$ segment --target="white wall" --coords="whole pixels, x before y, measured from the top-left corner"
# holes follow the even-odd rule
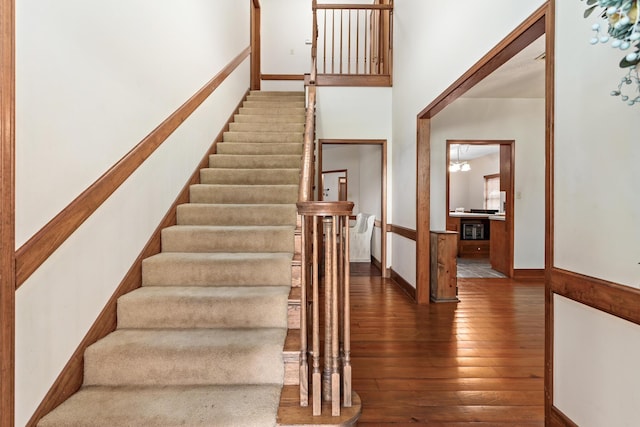
[[[371,87],[318,87],[316,138],[321,139],[387,139],[387,177],[391,177],[392,163],[391,147],[392,143],[392,110],[392,88],[384,87],[379,88]],[[393,218],[390,207],[393,196],[390,181],[387,182],[387,220],[390,224]],[[387,257],[387,267],[391,266],[391,258],[392,246],[388,238]],[[374,243],[380,241],[381,237],[375,229],[374,234]]]
[[[97,4],[74,0],[64,0],[52,4],[29,0],[17,3],[16,196],[16,244],[21,245],[249,45],[249,3],[218,0],[155,1],[152,8],[141,0]],[[225,82],[16,292],[16,426],[25,424],[98,315],[249,86],[249,63],[248,59]]]
[[[405,0],[394,3],[394,76],[393,99],[393,151],[392,165],[393,223],[415,229],[416,220],[416,115],[542,4],[544,0],[525,0],[516,2],[509,0],[493,0],[490,4],[468,0],[453,2],[430,2],[422,0]],[[394,245],[393,265],[396,272],[414,285],[415,271],[415,243]],[[412,271],[395,268],[400,264],[414,266]],[[456,47],[465,46],[462,50]]]
[[[591,46],[588,41],[592,36],[591,25],[599,20],[595,12],[590,19],[583,19],[584,2],[556,2],[556,46],[555,105],[554,266],[633,287],[640,288],[640,253],[637,246],[640,240],[640,201],[638,195],[640,151],[636,129],[640,116],[640,106],[630,107],[609,94],[617,85],[624,72],[617,65],[623,53],[604,45]],[[639,382],[637,362],[640,351],[640,326],[633,325],[592,309],[556,297],[554,364],[554,405],[582,426],[610,425],[625,426],[637,425],[639,416],[637,407]]]
[[[323,171],[347,170],[347,200],[354,202],[354,206],[353,210],[354,214],[360,212],[360,154],[357,146],[337,146],[323,146]],[[337,200],[337,179],[336,179],[336,188],[329,191],[333,193],[328,200]],[[329,186],[325,184],[325,189]]]
[[[378,221],[382,220],[382,145],[363,145],[359,147],[360,159],[360,211],[362,212],[376,215]],[[381,261],[381,230],[375,227],[372,237],[372,254],[377,260]]]
[[[484,209],[484,176],[499,173],[500,165],[499,154],[492,154],[470,160],[469,163],[471,170],[464,172],[460,171],[455,173],[450,173],[450,202],[449,209],[452,210],[458,207],[465,207],[466,210],[473,209]],[[544,202],[544,192],[542,200]]]
[[[266,74],[300,74],[311,73],[311,46],[304,42],[311,41],[312,33],[312,5],[311,0],[261,0],[261,73]],[[302,81],[270,81],[266,80],[261,82],[261,90],[303,90],[304,86]]]
[[[544,223],[545,219],[544,206],[545,136],[544,99],[458,99],[433,118],[431,132],[431,229],[444,229],[446,220],[446,139],[514,140],[515,160],[514,169],[516,195],[514,217],[514,269],[544,269]],[[469,201],[482,207],[482,178],[480,175],[478,188],[469,193],[480,192],[480,200],[473,199]],[[481,172],[487,171],[498,172],[494,169],[486,169],[480,166]],[[469,173],[474,172],[474,166]]]

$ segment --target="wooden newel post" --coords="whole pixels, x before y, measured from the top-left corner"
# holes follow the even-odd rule
[[[322,401],[331,402],[331,416],[340,416],[341,404],[348,408],[352,405],[350,346],[349,245],[349,217],[353,208],[353,202],[341,202],[298,202],[298,212],[303,217],[302,224],[313,224],[303,229],[304,239],[311,238],[312,248],[312,261],[305,269],[302,286],[306,287],[311,280],[312,328],[311,332],[312,348],[312,372],[311,376],[312,412],[314,416],[322,414]],[[301,323],[301,335],[300,376],[300,402],[302,407],[308,405],[308,351],[306,341],[308,332],[306,328],[308,323],[305,318]],[[320,299],[318,272],[320,265],[320,258],[324,259],[324,325],[320,325]],[[322,369],[320,365],[320,341],[321,327],[323,327],[325,344]],[[303,253],[303,266],[308,262],[309,254]],[[302,291],[303,303],[308,293]],[[319,249],[323,251],[323,258],[318,255]],[[322,220],[322,228],[317,227]],[[313,219],[307,222],[308,217]]]

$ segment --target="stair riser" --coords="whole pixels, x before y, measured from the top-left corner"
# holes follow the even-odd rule
[[[298,191],[297,186],[273,186],[267,191],[261,186],[245,187],[199,184],[190,187],[190,200],[194,203],[222,203],[237,204],[246,203],[250,204],[265,203],[275,203],[296,204],[298,197]]]
[[[117,316],[119,329],[173,329],[196,328],[285,328],[290,322],[289,308],[285,311],[287,295],[283,292],[279,295],[231,297],[214,297],[200,296],[196,293],[181,295],[174,292],[166,295],[155,293],[151,295],[144,295],[140,297],[133,295],[126,295],[118,300]],[[142,292],[149,289],[141,288]],[[251,311],[245,308],[251,306]]]
[[[305,108],[253,108],[241,107],[239,110],[239,114],[244,115],[249,115],[268,116],[272,115],[293,116],[304,116],[305,112]]]
[[[265,101],[245,101],[241,107],[248,108],[305,108],[304,101],[293,101],[289,102],[277,101],[263,100]]]
[[[210,156],[209,160],[210,168],[233,169],[299,169],[301,165],[301,157],[296,155],[266,155],[262,156],[248,155],[228,155],[216,154]]]
[[[205,227],[177,226],[161,230],[162,252],[229,252],[233,253],[244,252],[277,252],[294,253],[294,233],[292,228],[279,230],[259,227],[243,230],[232,229],[228,230],[217,228],[213,230]]]
[[[158,261],[146,259],[142,265],[142,286],[289,286],[293,283],[292,278],[291,260],[286,257],[276,259],[258,260],[249,260],[233,259],[221,261],[217,260],[204,260],[188,263],[163,259]],[[299,283],[299,278],[294,281]]]
[[[286,184],[295,185],[299,183],[300,175],[299,169],[274,169],[270,170],[240,169],[233,169],[209,168],[200,170],[200,182],[203,184],[234,184],[249,185],[253,184],[262,185],[277,185]]]
[[[287,132],[304,133],[304,123],[297,124],[277,123],[231,123],[228,129],[232,132]]]
[[[182,225],[217,225],[224,226],[228,225],[247,226],[258,226],[262,225],[269,226],[296,225],[297,218],[295,206],[291,205],[240,205],[234,206],[226,205],[190,204],[179,205],[177,209],[177,224]]]
[[[292,265],[291,268],[291,286],[294,287],[300,287],[301,285],[301,277],[302,275],[301,270],[301,266],[299,265]]]
[[[261,142],[282,143],[293,142],[303,143],[303,132],[265,132],[267,133],[259,132],[224,132],[223,137],[223,142]]]
[[[282,365],[281,350],[276,343],[259,347],[239,346],[235,348],[216,349],[212,348],[173,348],[166,351],[160,351],[129,346],[121,351],[92,351],[91,346],[85,354],[85,371],[84,384],[88,386],[95,385],[109,386],[138,385],[150,386],[155,385],[232,384],[276,384],[281,382],[284,372]],[[259,369],[245,370],[243,366],[257,365]]]
[[[217,144],[216,154],[239,155],[301,155],[303,151],[303,145],[298,143],[249,143],[245,142],[239,143],[231,143],[229,142],[225,143]]]
[[[301,322],[300,313],[300,305],[298,300],[298,303],[289,303],[287,313],[287,327],[290,329],[300,329],[300,320]]]

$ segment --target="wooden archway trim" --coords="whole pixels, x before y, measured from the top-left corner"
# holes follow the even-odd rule
[[[417,117],[417,144],[416,151],[417,163],[416,204],[416,229],[417,233],[416,246],[416,299],[419,304],[428,304],[430,276],[429,266],[430,252],[429,242],[430,222],[430,119],[453,102],[468,90],[502,65],[535,40],[545,33],[546,23],[550,3],[546,2],[500,42],[474,65],[420,112]]]

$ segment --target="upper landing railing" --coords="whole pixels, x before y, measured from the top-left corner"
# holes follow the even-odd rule
[[[393,0],[376,0],[374,4],[320,4],[313,0],[313,18],[312,57],[317,58],[318,85],[327,85],[391,86],[392,78],[393,18]]]

